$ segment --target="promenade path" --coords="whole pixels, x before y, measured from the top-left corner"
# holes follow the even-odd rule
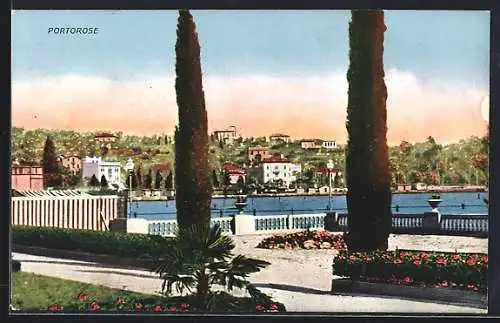
[[[236,247],[234,252],[269,261],[271,265],[262,271],[251,276],[250,281],[277,301],[284,303],[288,311],[309,312],[350,312],[449,313],[486,313],[486,309],[444,303],[420,301],[390,297],[361,295],[330,295],[330,289],[332,276],[331,271],[332,259],[336,252],[332,250],[266,250],[254,248],[263,236],[235,237]],[[161,280],[152,273],[143,270],[119,268],[102,264],[13,253],[13,258],[22,262],[22,271],[101,285],[150,294],[158,293],[161,286]],[[390,236],[390,248],[417,248],[414,244],[427,247],[417,249],[429,249],[438,244],[441,250],[449,250],[487,252],[487,239],[480,239],[461,237],[423,236],[419,237],[401,236]],[[243,295],[243,291],[235,291],[235,295]]]

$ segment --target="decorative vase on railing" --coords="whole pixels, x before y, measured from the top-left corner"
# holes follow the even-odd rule
[[[432,212],[439,213],[438,208],[439,205],[442,201],[439,195],[432,195],[428,202],[432,209]]]
[[[247,204],[246,199],[247,201],[247,196],[245,195],[238,195],[236,198],[235,207],[238,209],[239,213],[239,214],[243,214],[243,210],[244,210]]]

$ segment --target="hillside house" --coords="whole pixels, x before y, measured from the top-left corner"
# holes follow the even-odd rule
[[[270,150],[268,147],[256,146],[254,147],[249,147],[248,150],[248,160],[252,163],[256,163],[256,164],[260,163],[263,159],[269,158],[271,155]]]
[[[276,133],[269,136],[269,140],[272,142],[285,142],[287,143],[291,141],[291,139],[289,135],[278,133]]]
[[[82,168],[82,161],[80,157],[79,156],[71,155],[68,156],[60,155],[57,159],[60,165],[60,166],[65,168],[71,173],[74,175],[78,174],[78,172],[80,172]]]
[[[18,191],[41,191],[44,189],[43,180],[44,179],[43,168],[40,166],[22,166],[16,161],[12,164],[11,175],[11,189]]]

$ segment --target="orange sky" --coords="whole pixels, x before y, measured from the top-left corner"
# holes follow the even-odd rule
[[[173,77],[129,82],[74,75],[69,76],[14,82],[12,92],[12,110],[13,126],[27,128],[47,128],[81,130],[104,129],[132,134],[147,135],[172,132],[177,120],[177,111]],[[286,133],[296,139],[305,138],[332,139],[344,144],[347,136],[345,126],[347,95],[347,83],[344,74],[335,74],[330,76],[296,77],[243,76],[239,77],[205,77],[204,86],[209,123],[209,131],[234,125],[238,127],[244,136],[267,136],[274,132]],[[468,88],[450,82],[436,87],[417,78],[412,74],[396,70],[387,71],[386,81],[388,89],[388,140],[391,145],[403,141],[421,141],[431,134],[440,142],[452,142],[472,135],[483,136],[488,125],[481,115],[481,100],[488,94],[488,90]]]

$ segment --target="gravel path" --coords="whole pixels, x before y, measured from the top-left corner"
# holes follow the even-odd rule
[[[356,295],[329,295],[332,276],[331,271],[332,260],[337,251],[333,250],[270,250],[254,248],[264,236],[255,236],[235,237],[235,254],[243,254],[247,256],[269,261],[272,264],[260,272],[252,275],[250,279],[255,285],[278,301],[284,303],[288,311],[353,312],[448,313],[486,313],[486,310],[449,304],[408,300],[378,296]],[[139,270],[119,269],[99,264],[13,253],[13,258],[22,261],[22,270],[57,277],[152,294],[158,292],[162,282],[151,273]],[[390,236],[390,248],[429,250],[487,252],[487,239],[480,239],[465,237],[423,236],[401,236]]]

